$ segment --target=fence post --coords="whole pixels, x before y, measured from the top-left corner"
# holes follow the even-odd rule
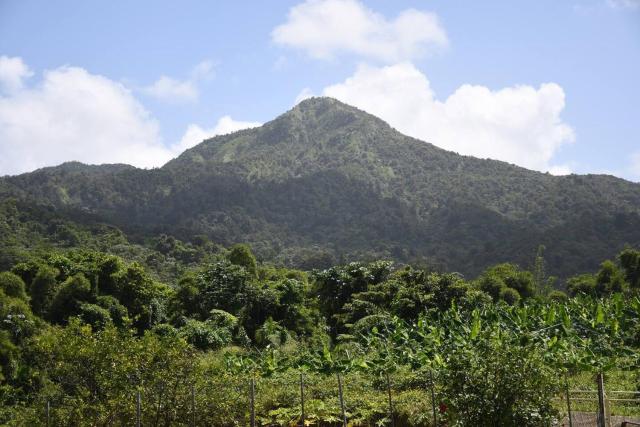
[[[347,427],[347,419],[344,402],[342,384],[341,377],[339,373],[337,375],[338,384],[339,398],[341,409],[342,416],[343,420],[343,427]]]
[[[50,425],[50,402],[51,401],[47,400],[46,407],[46,426],[49,427]]]
[[[300,376],[300,386],[301,406],[301,426],[304,427],[305,425],[305,420],[304,391],[304,381],[303,374],[301,371]]]
[[[139,390],[137,391],[136,402],[136,425],[137,427],[141,427],[141,394]]]
[[[192,422],[192,427],[196,427],[196,420],[195,401],[195,388],[193,382],[191,385],[191,402]]]
[[[437,416],[435,398],[435,384],[433,376],[433,370],[431,369],[430,368],[429,373],[431,389],[431,397],[432,405],[433,419],[434,427],[437,426]]]
[[[386,375],[388,398],[389,407],[391,422],[391,427],[395,427],[395,417],[392,398],[391,389],[391,385],[389,375],[388,373],[385,373]]]
[[[603,373],[601,372],[597,375],[598,395],[598,406],[599,404],[598,413],[598,427],[606,427],[607,423],[606,422],[605,398],[604,382]]]
[[[567,404],[569,427],[573,427],[572,416],[571,404],[570,399],[570,395],[568,378],[568,374],[569,373],[565,372],[565,392]]]
[[[255,380],[253,376],[252,376],[250,384],[250,425],[251,427],[255,427]]]

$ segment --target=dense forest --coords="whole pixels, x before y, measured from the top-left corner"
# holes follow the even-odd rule
[[[0,178],[0,198],[5,221],[0,224],[0,252],[5,260],[31,248],[35,240],[55,246],[71,246],[89,234],[119,238],[114,228],[142,248],[162,233],[196,246],[205,239],[226,246],[248,242],[259,259],[298,269],[324,268],[354,260],[369,261],[385,259],[455,271],[473,277],[497,262],[512,262],[529,268],[539,245],[545,245],[548,269],[561,278],[596,269],[600,261],[630,245],[640,246],[640,185],[606,175],[551,176],[498,161],[479,159],[442,150],[428,143],[404,136],[376,117],[329,98],[311,98],[263,126],[213,138],[194,147],[160,168],[145,171],[124,165],[91,166],[73,162],[17,176]]]
[[[570,277],[563,284],[567,292],[554,289],[555,280],[547,275],[543,247],[537,252],[531,271],[510,263],[493,265],[472,279],[453,273],[388,261],[354,262],[306,272],[258,262],[247,244],[223,248],[204,240],[195,246],[162,234],[146,247],[129,244],[113,230],[105,229],[91,248],[39,248],[6,261],[0,280],[0,422],[9,425],[45,425],[47,417],[52,425],[130,425],[136,414],[136,396],[141,396],[143,425],[248,425],[248,381],[253,378],[257,422],[262,425],[295,425],[300,422],[299,381],[307,383],[306,421],[315,425],[338,425],[343,417],[336,391],[336,374],[340,374],[346,416],[353,425],[434,425],[433,413],[439,425],[509,426],[548,425],[561,417],[561,410],[554,400],[562,391],[565,374],[577,380],[601,371],[620,380],[621,387],[640,391],[640,251],[630,246],[592,272]],[[122,256],[100,250],[100,244],[113,245],[120,241]]]

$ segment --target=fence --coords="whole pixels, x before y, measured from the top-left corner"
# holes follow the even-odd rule
[[[566,427],[631,427],[640,426],[640,391],[607,390],[606,375],[598,374],[588,382],[581,378],[566,378],[564,395],[556,400],[558,406],[562,405],[560,412],[564,415],[561,426]],[[622,371],[616,375],[626,375]],[[617,383],[626,383],[618,379]]]
[[[368,425],[400,427],[409,425],[432,426],[445,425],[437,381],[429,370],[413,377],[389,375],[368,376],[347,374],[341,375],[327,375],[299,373],[260,378],[234,376],[211,378],[196,384],[185,381],[168,381],[141,388],[136,391],[123,390],[126,395],[95,407],[90,401],[42,401],[41,412],[37,417],[45,426],[83,425],[79,420],[92,419],[91,425],[119,425],[154,426],[165,425],[188,426],[329,426]],[[640,427],[640,391],[607,390],[607,377],[601,375],[581,374],[564,379],[564,390],[554,401],[560,415],[558,425],[566,427]],[[632,384],[639,379],[617,378],[612,384]]]
[[[91,419],[90,425],[118,425],[153,426],[165,425],[188,426],[297,426],[386,425],[397,427],[409,425],[407,418],[411,418],[411,425],[434,426],[441,417],[436,380],[428,373],[424,378],[389,375],[367,376],[351,373],[327,375],[308,373],[296,373],[262,378],[230,376],[223,378],[213,378],[201,383],[167,382],[144,387],[113,400],[94,404],[88,400],[48,400],[41,405],[42,410],[34,418],[48,426],[81,425]]]

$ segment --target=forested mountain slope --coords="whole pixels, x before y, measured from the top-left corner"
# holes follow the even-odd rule
[[[74,162],[0,180],[0,198],[18,200],[21,207],[37,205],[77,224],[102,223],[117,227],[138,242],[163,233],[188,241],[205,236],[218,243],[248,242],[260,258],[305,268],[320,267],[351,259],[391,258],[402,262],[425,262],[440,268],[455,268],[465,274],[474,275],[488,265],[510,260],[529,267],[540,244],[546,245],[547,272],[561,276],[595,269],[600,261],[618,252],[625,244],[640,245],[640,185],[609,176],[597,175],[555,177],[501,162],[458,155],[399,133],[381,120],[362,111],[329,98],[311,98],[263,126],[209,139],[158,169],[143,170],[124,165],[87,166]],[[19,209],[12,211],[18,223],[22,215]],[[11,245],[21,245],[20,239],[13,239]]]

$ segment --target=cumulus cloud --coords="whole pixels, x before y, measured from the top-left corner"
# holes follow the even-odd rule
[[[389,20],[382,15],[367,8],[358,0],[308,0],[291,8],[286,22],[272,30],[272,40],[277,44],[304,51],[312,57],[322,59],[330,59],[340,54],[354,54],[367,58],[389,62],[393,62],[415,58],[447,45],[447,36],[435,14],[411,9],[403,10],[394,20]]]
[[[202,128],[201,126],[194,124],[190,124],[182,138],[176,145],[172,146],[172,150],[176,153],[180,153],[190,148],[207,139],[217,135],[222,135],[238,131],[243,129],[261,126],[263,124],[259,122],[238,121],[233,119],[229,116],[222,116],[213,128]]]
[[[28,171],[43,166],[57,164],[71,159],[89,163],[127,163],[142,167],[158,166],[170,158],[170,153],[161,143],[157,123],[124,86],[102,76],[91,74],[82,68],[64,67],[45,72],[41,83],[33,88],[23,89],[0,98],[0,174],[12,174]]]
[[[213,129],[203,129],[195,125],[189,126],[182,140],[168,147],[164,145],[157,122],[124,85],[77,67],[61,67],[44,73],[41,81],[30,87],[12,83],[12,91],[4,95],[0,94],[0,175],[20,173],[73,160],[91,164],[114,163],[125,163],[144,168],[160,166],[187,148],[214,134],[226,133],[246,127],[255,126],[259,123],[236,121],[227,116],[220,119]],[[21,58],[10,58],[12,64],[22,64]],[[27,77],[30,73],[16,73]]]
[[[142,88],[142,92],[159,100],[171,102],[193,102],[197,101],[199,96],[198,83],[205,80],[212,78],[214,74],[214,62],[207,60],[196,65],[191,71],[188,78],[182,80],[163,75],[152,84],[146,87]]]
[[[567,166],[560,168],[552,163],[553,156],[561,146],[574,140],[573,130],[559,118],[564,106],[564,91],[559,85],[552,83],[543,84],[537,89],[530,86],[516,86],[493,91],[483,86],[465,84],[444,100],[437,99],[426,76],[410,63],[401,63],[384,67],[360,66],[354,75],[342,82],[325,88],[323,94],[360,108],[380,117],[405,134],[430,142],[442,148],[477,157],[498,159],[536,170],[564,173],[568,172]]]
[[[5,93],[12,93],[22,89],[25,78],[32,77],[33,73],[28,67],[19,57],[14,57],[0,56],[0,90]]]

